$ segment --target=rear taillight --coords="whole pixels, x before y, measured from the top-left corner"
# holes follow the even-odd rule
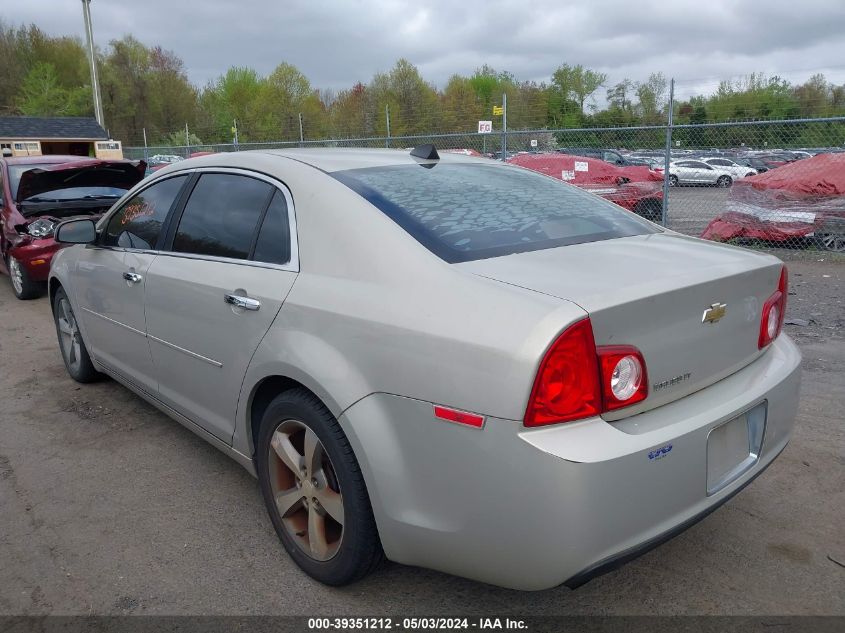
[[[603,411],[610,411],[629,406],[645,399],[647,395],[647,378],[644,360],[639,350],[631,346],[605,346],[597,349],[602,377]]]
[[[788,275],[786,267],[783,266],[779,281],[778,288],[764,304],[762,310],[758,342],[758,348],[762,349],[772,343],[782,330],[785,314],[788,291]]]
[[[600,414],[601,391],[595,345],[590,319],[584,319],[567,328],[555,341],[547,352],[540,365],[530,398],[524,421],[525,426],[538,426],[571,421]]]
[[[590,320],[586,318],[567,328],[554,342],[541,362],[525,415],[524,424],[529,427],[574,421],[632,405],[645,399],[648,391],[646,368],[642,354],[636,348],[629,346],[614,346],[596,347]]]

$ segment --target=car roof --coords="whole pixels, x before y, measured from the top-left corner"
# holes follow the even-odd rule
[[[293,148],[287,149],[253,150],[234,153],[217,153],[181,161],[172,164],[165,168],[169,173],[194,167],[224,167],[230,165],[232,157],[237,156],[240,162],[250,155],[254,155],[256,159],[270,155],[297,161],[328,173],[361,168],[422,164],[435,162],[412,157],[409,149],[313,148]],[[439,164],[457,163],[462,164],[501,165],[502,163],[483,157],[476,157],[444,152],[440,154]]]

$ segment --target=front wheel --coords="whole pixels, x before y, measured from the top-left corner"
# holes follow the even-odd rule
[[[306,573],[324,584],[339,586],[358,580],[376,568],[384,558],[363,476],[348,440],[336,420],[316,396],[301,388],[283,392],[272,401],[263,416],[256,446],[256,458],[260,488],[273,525],[287,552]]]
[[[60,287],[56,292],[53,302],[53,311],[60,349],[67,371],[74,380],[81,383],[88,383],[96,381],[101,375],[94,367],[84,342],[73,310],[69,300],[64,290]]]
[[[7,255],[7,269],[9,272],[12,288],[15,295],[18,299],[25,300],[34,299],[40,297],[44,291],[44,284],[31,279],[29,274],[25,268],[14,256]]]
[[[677,187],[679,184],[679,180],[677,176],[675,175],[670,175],[669,178],[669,186],[673,187]]]
[[[721,188],[729,188],[732,184],[732,180],[730,176],[723,175],[718,178],[716,185]]]
[[[817,236],[818,242],[822,250],[824,250],[839,253],[845,253],[845,234],[829,233],[822,233]]]

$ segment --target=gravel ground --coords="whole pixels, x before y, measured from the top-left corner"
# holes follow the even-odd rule
[[[16,302],[5,278],[0,279],[0,614],[132,614],[443,615],[462,613],[527,615],[590,614],[845,614],[845,415],[845,263],[802,259],[789,262],[792,287],[787,317],[807,320],[807,326],[786,326],[804,352],[803,389],[795,437],[779,459],[753,484],[717,512],[672,541],[620,569],[572,592],[564,587],[532,594],[505,590],[425,570],[391,564],[357,585],[337,590],[321,586],[302,574],[283,552],[266,515],[254,480],[234,462],[112,381],[82,387],[70,380],[62,366],[46,299]]]

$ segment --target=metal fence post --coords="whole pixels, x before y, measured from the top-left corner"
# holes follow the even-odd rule
[[[144,151],[144,161],[148,163],[149,162],[148,155],[148,145],[147,140],[146,129],[142,128],[143,133]]]
[[[185,125],[186,145],[186,158],[190,157],[190,140],[188,124],[187,121]]]
[[[672,139],[674,100],[674,77],[670,81],[670,86],[668,108],[668,119],[666,129],[666,135],[664,165],[663,194],[661,224],[666,228],[668,217],[668,213],[670,190],[669,182],[670,176],[670,158]]]
[[[299,121],[300,143],[300,147],[302,147],[304,142],[303,125],[303,119],[301,111],[299,114]]]
[[[386,122],[386,132],[385,147],[388,148],[390,147],[390,139],[391,135],[390,128],[390,121],[389,104],[385,104]]]
[[[502,139],[502,147],[501,160],[506,162],[507,158],[507,94],[503,92],[502,99],[503,118]]]

